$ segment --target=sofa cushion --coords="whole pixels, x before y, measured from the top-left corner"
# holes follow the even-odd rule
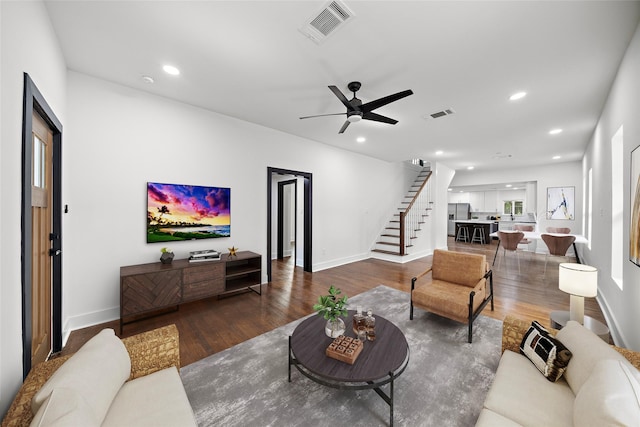
[[[610,359],[598,362],[594,367],[593,371],[576,396],[574,407],[574,425],[583,427],[610,426],[630,426],[640,424],[640,385],[630,370],[635,369],[620,361]]]
[[[564,344],[572,352],[572,358],[563,376],[573,391],[576,396],[587,379],[598,362],[605,359],[612,359],[622,361],[626,360],[623,356],[612,348],[599,337],[575,321],[569,321],[566,326],[556,334],[556,338]]]
[[[76,427],[80,426],[87,427],[97,427],[100,425],[91,409],[85,400],[76,390],[64,387],[60,387],[53,390],[37,411],[30,425],[32,427]]]
[[[574,395],[564,379],[562,378],[556,382],[549,382],[533,365],[527,358],[522,355],[506,350],[502,356],[492,385],[483,404],[485,408],[511,420],[515,423],[527,426],[540,426],[551,427],[573,425],[573,409]]]
[[[552,336],[549,333],[545,328],[536,321],[533,321],[528,331],[526,332],[520,345],[520,352],[525,355],[544,376],[550,381],[555,382],[562,376],[571,358],[572,354],[562,343]]]
[[[521,425],[495,412],[489,410],[484,407],[481,412],[475,425],[477,427],[520,427]]]
[[[129,378],[131,367],[129,355],[125,347],[119,338],[115,336],[113,329],[104,329],[86,343],[68,360],[60,367],[34,396],[32,400],[32,410],[35,415],[54,389],[63,387],[73,390],[83,397],[98,423],[102,422],[114,397],[125,381]]]
[[[115,398],[102,425],[106,427],[119,427],[123,426],[150,427],[196,426],[195,418],[178,372],[174,366],[125,383]]]

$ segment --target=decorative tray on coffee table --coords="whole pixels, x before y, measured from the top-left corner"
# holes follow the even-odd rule
[[[341,335],[335,339],[327,348],[326,353],[327,356],[353,365],[363,348],[363,342],[357,338],[354,338]]]

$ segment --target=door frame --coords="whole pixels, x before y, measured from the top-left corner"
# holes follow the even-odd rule
[[[295,214],[293,219],[294,225],[294,240],[296,241],[295,245],[297,246],[297,179],[290,179],[292,180],[278,181],[278,187],[277,232],[277,259],[284,259],[284,188],[289,185],[293,185],[293,196],[294,210]],[[297,254],[295,246],[294,247],[294,254]]]
[[[304,178],[303,213],[303,270],[307,272],[312,272],[312,175],[311,173],[271,167],[267,167],[267,262],[267,281],[271,283],[272,275],[271,261],[272,247],[272,181],[273,174],[288,175],[292,175]]]
[[[31,162],[33,153],[32,140],[32,116],[35,111],[43,118],[53,133],[52,174],[52,216],[51,249],[54,254],[62,248],[61,222],[62,210],[61,194],[62,182],[61,165],[62,143],[62,125],[28,73],[24,73],[22,141],[21,240],[22,331],[23,351],[23,378],[25,378],[31,369],[32,309],[31,303],[32,293],[32,273],[31,269],[32,259],[32,235],[31,194],[32,166]],[[59,352],[62,348],[62,253],[52,256],[52,287],[51,291],[52,305],[51,316],[52,352]]]

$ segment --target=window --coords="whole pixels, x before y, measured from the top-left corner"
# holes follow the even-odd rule
[[[524,211],[524,202],[521,200],[504,200],[503,203],[503,214],[519,215],[523,215]]]
[[[587,216],[588,214],[587,221],[587,231],[588,249],[591,250],[592,233],[593,213],[593,170],[591,167],[588,172],[588,205]]]
[[[611,276],[620,289],[623,290],[623,243],[623,190],[624,186],[623,171],[623,127],[621,126],[611,139],[611,157],[612,161],[611,168],[612,172],[611,191],[612,197],[611,202]]]

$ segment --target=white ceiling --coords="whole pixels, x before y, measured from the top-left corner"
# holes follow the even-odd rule
[[[319,45],[304,36],[298,29],[327,4],[323,1],[81,1],[46,0],[46,5],[70,69],[312,140],[390,161],[418,158],[440,161],[458,170],[474,165],[477,170],[549,164],[553,155],[563,156],[558,161],[573,161],[581,158],[604,104],[619,65],[640,18],[639,1],[345,1],[356,16]],[[355,79],[363,83],[357,97],[365,102],[411,88],[415,94],[375,111],[398,120],[397,126],[366,121],[351,124],[344,134],[337,134],[346,117],[334,116],[300,120],[300,116],[345,112],[345,108],[326,86],[337,85],[350,100],[347,84]],[[433,120],[424,119],[425,115],[450,107],[456,114]],[[169,63],[181,69],[181,76],[167,76],[160,67]],[[529,92],[523,100],[509,101],[509,95],[522,90]],[[553,128],[563,128],[562,134],[552,136],[547,133]],[[143,83],[142,75],[154,77],[154,84]],[[360,135],[368,140],[362,144],[355,142]]]

